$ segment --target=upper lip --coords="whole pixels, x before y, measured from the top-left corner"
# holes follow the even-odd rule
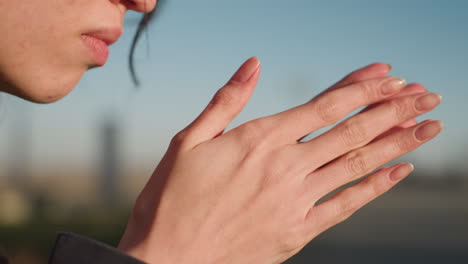
[[[99,39],[103,41],[108,45],[111,45],[117,41],[122,34],[123,30],[119,27],[114,27],[116,28],[101,28],[90,32],[82,34],[85,35]]]

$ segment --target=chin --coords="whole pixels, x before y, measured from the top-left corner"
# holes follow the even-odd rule
[[[63,98],[67,95],[76,87],[85,71],[81,72],[67,75],[56,76],[48,78],[42,76],[29,80],[23,80],[20,82],[11,82],[7,83],[3,82],[3,91],[21,98],[35,103],[44,104],[55,102]]]

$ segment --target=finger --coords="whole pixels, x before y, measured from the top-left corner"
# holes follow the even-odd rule
[[[381,104],[395,99],[404,97],[412,95],[419,94],[427,92],[426,88],[423,85],[415,83],[411,83],[402,89],[397,93],[375,104],[370,105],[364,108],[360,113],[366,112],[372,109]]]
[[[368,65],[352,72],[344,77],[342,79],[323,91],[319,94],[310,100],[308,101],[310,102],[323,94],[352,84],[358,82],[370,79],[381,78],[387,75],[392,69],[391,65],[382,63],[374,63],[369,65]]]
[[[422,85],[418,83],[410,83],[403,89],[400,92],[389,98],[386,100],[392,100],[398,98],[404,97],[406,96],[418,94],[422,93],[427,92],[427,89]]]
[[[440,95],[432,93],[426,93],[428,94],[416,95],[395,99],[380,105],[369,111],[353,116],[337,125],[332,129],[317,137],[307,142],[295,145],[291,149],[297,153],[302,153],[302,155],[315,157],[312,162],[309,158],[304,158],[299,161],[306,169],[308,163],[311,171],[331,161],[352,150],[357,149],[367,144],[383,133],[395,126],[405,121],[432,110],[442,101]],[[326,149],[327,151],[316,157],[316,150]]]
[[[414,83],[410,84],[404,89],[399,93],[395,95],[393,99],[399,98],[407,96],[426,93],[427,89],[422,85],[417,83]],[[417,123],[416,119],[410,119],[398,125],[394,128],[394,131],[389,131],[385,134],[387,135],[391,134],[391,133],[399,130],[399,128],[407,128],[416,125]]]
[[[352,151],[329,163],[317,170],[307,176],[305,187],[314,188],[314,193],[312,199],[319,199],[328,193],[343,185],[355,180],[363,176],[377,168],[417,148],[437,135],[443,129],[442,122],[438,121],[427,121],[412,127],[408,128],[374,142],[359,149]]]
[[[218,90],[208,105],[203,111],[187,128],[183,130],[186,141],[190,142],[190,145],[195,146],[203,142],[211,139],[221,134],[232,120],[239,114],[250,98],[258,81],[260,73],[260,62],[256,57],[252,57],[241,66],[225,86]]]
[[[350,85],[357,82],[365,80],[370,79],[380,78],[386,76],[390,72],[391,68],[390,64],[378,63],[373,63],[350,73],[339,81],[323,92],[329,91]]]
[[[382,134],[378,136],[370,142],[376,141],[380,139],[398,132],[406,128],[407,127],[410,127],[415,125],[418,123],[414,120],[416,119],[413,119],[406,122],[405,123],[406,127],[403,127],[399,126],[399,125],[392,128]],[[413,125],[409,125],[410,123],[414,123]]]
[[[385,76],[391,71],[392,67],[390,64],[378,63],[373,63],[357,70],[349,74],[336,83],[313,98],[309,102],[322,95],[333,90],[344,87],[351,84],[362,81],[370,79],[380,78]],[[308,134],[301,136],[297,141],[298,142],[302,141]]]
[[[399,98],[416,94],[420,94],[428,91],[426,89],[423,85],[416,83],[412,83],[403,88],[401,91],[394,95],[382,101],[375,104],[373,104],[363,109],[360,113],[363,113],[373,109],[381,104],[397,98]],[[383,134],[382,136],[387,135],[395,131],[400,130],[397,128],[404,128],[412,126],[416,124],[417,123],[415,119],[411,119],[406,121],[401,124],[396,125],[394,129],[393,128]],[[307,135],[302,138],[297,141],[301,142]]]
[[[355,213],[358,210],[393,187],[399,182],[410,174],[414,169],[414,165],[407,163],[400,163],[388,168],[384,168],[371,175],[357,184],[353,186],[341,191],[326,201],[317,206],[311,207],[306,217],[306,224],[313,222],[315,228],[320,225],[322,232],[331,227],[345,220]]]
[[[414,119],[411,119],[400,124],[394,127],[395,129],[402,128],[402,129],[405,128],[413,126],[417,124],[417,123],[416,119],[412,118]]]
[[[310,102],[296,107],[275,115],[270,116],[266,118],[269,123],[273,124],[275,135],[277,142],[286,143],[290,143],[294,142],[313,131],[333,124],[346,116],[353,111],[367,105],[373,104],[389,97],[395,94],[405,86],[405,80],[393,77],[385,77],[383,78],[371,79],[352,84],[346,87],[330,91],[316,98]]]
[[[361,111],[361,113],[366,112],[372,109],[381,104],[394,99],[401,98],[407,96],[424,93],[427,92],[426,88],[422,85],[417,83],[413,83],[408,85],[399,92],[393,96],[389,97],[388,99],[384,100],[383,101],[369,106],[365,108]],[[416,120],[411,121],[409,120],[404,123],[399,125],[402,127],[408,127],[413,125],[416,124]]]
[[[411,84],[410,84],[406,87],[400,92],[390,98],[390,100],[393,99],[400,98],[406,96],[418,94],[422,94],[427,92],[427,89],[422,85],[417,83],[413,83]],[[375,138],[374,140],[378,140],[379,139],[397,132],[403,130],[401,129],[407,128],[413,126],[417,124],[417,122],[415,118],[406,121],[400,124],[399,124],[387,131]],[[377,106],[379,104],[375,104],[364,109],[362,112],[366,112],[367,111],[373,107]]]
[[[413,126],[417,124],[417,122],[415,118],[412,118],[412,119],[405,122],[399,125],[394,127],[380,135],[371,141],[371,142],[376,141],[387,136],[394,134],[405,129]],[[429,120],[432,121],[434,120]]]

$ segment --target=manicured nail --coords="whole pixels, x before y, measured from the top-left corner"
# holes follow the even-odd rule
[[[425,111],[430,110],[440,104],[442,98],[440,94],[433,93],[429,93],[431,94],[424,95],[418,98],[415,103],[415,108],[419,111]]]
[[[406,86],[406,82],[404,79],[398,78],[392,78],[387,82],[382,85],[382,93],[385,95],[390,95],[395,93],[400,90]]]
[[[420,141],[425,141],[430,139],[434,137],[438,134],[443,130],[443,123],[440,121],[433,121],[425,124],[416,129],[415,135],[416,139]]]
[[[252,57],[243,64],[233,76],[231,79],[233,81],[243,83],[247,82],[252,76],[256,73],[260,66],[260,62],[259,61],[256,57]]]
[[[399,181],[406,177],[407,176],[413,171],[414,171],[414,165],[410,163],[406,163],[406,164],[401,165],[394,169],[393,169],[389,175],[390,180],[395,181]]]

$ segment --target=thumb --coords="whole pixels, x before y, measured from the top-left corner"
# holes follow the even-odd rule
[[[249,100],[258,81],[260,72],[260,63],[257,57],[252,57],[245,62],[230,79],[225,86],[218,90],[208,105],[196,119],[184,130],[186,138],[185,139],[193,147],[203,142],[214,138],[221,135],[230,122],[239,114]]]

